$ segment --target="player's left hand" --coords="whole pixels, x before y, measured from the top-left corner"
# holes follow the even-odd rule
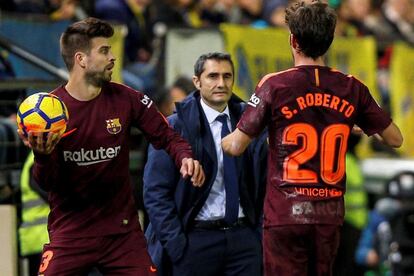
[[[201,165],[198,161],[191,158],[184,158],[182,161],[182,166],[181,164],[180,172],[183,178],[185,178],[189,176],[191,176],[191,180],[193,184],[193,186],[197,187],[201,187],[204,184],[205,176],[204,172]]]

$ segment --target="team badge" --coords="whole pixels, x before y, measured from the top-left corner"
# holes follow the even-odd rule
[[[120,132],[122,128],[119,118],[116,118],[112,119],[106,120],[107,126],[107,131],[111,134],[116,134]]]

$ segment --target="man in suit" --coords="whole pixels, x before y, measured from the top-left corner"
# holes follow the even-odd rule
[[[195,74],[193,80],[196,90],[176,106],[177,113],[169,117],[170,125],[189,141],[196,156],[202,164],[206,177],[205,185],[201,188],[193,188],[186,179],[181,178],[170,157],[162,150],[149,149],[148,159],[144,172],[144,202],[151,221],[147,233],[149,252],[161,275],[204,275],[261,275],[262,254],[261,250],[260,228],[265,177],[265,167],[267,151],[266,137],[264,134],[256,140],[245,154],[237,158],[224,155],[221,146],[221,139],[229,130],[234,129],[244,109],[244,103],[231,92],[234,82],[234,67],[230,55],[221,53],[209,53],[199,57],[194,67]]]

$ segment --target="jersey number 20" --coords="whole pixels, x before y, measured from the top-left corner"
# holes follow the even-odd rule
[[[350,130],[349,126],[342,124],[334,124],[330,125],[323,130],[320,139],[320,144],[317,131],[312,125],[305,123],[297,123],[287,126],[283,133],[283,144],[288,145],[298,145],[298,138],[301,137],[303,142],[301,148],[295,151],[286,157],[283,165],[284,169],[283,174],[283,180],[288,182],[299,183],[318,183],[318,176],[316,172],[306,169],[299,169],[300,165],[305,163],[311,159],[317,152],[319,144],[321,149],[320,164],[320,176],[325,183],[333,185],[342,179],[345,173],[345,158],[347,147],[347,142]],[[336,145],[339,145],[338,150]],[[335,169],[335,164],[337,164]]]

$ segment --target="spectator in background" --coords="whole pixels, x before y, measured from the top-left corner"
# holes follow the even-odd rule
[[[240,8],[242,14],[240,20],[240,24],[248,25],[253,23],[258,20],[262,20],[263,2],[265,0],[237,0],[237,4]]]
[[[48,0],[50,10],[49,15],[52,20],[80,20],[84,19],[89,16],[92,12],[91,0],[82,1],[78,0]]]
[[[166,88],[159,88],[154,94],[152,97],[154,101],[154,102],[161,113],[166,117],[174,113],[174,103],[171,96],[170,91]]]
[[[414,206],[413,202],[414,196],[414,171],[402,171],[386,182],[385,189],[385,197],[377,201],[374,208],[369,215],[369,221],[361,236],[356,253],[356,261],[370,269],[373,275],[413,275],[414,271],[414,236],[413,232],[414,228]]]
[[[375,209],[369,213],[369,217],[368,222],[366,226],[363,230],[361,235],[359,241],[355,254],[355,259],[358,264],[365,267],[370,270],[374,271],[383,269],[380,267],[382,266],[380,256],[378,249],[377,238],[377,234],[378,226],[387,219]]]
[[[288,6],[292,0],[265,0],[263,10],[263,19],[270,25],[268,26],[279,27],[284,27],[286,28],[287,26],[285,22],[285,10]]]
[[[52,20],[80,20],[86,18],[92,12],[93,8],[93,4],[92,0],[82,0],[84,1],[76,0],[15,0],[14,9],[15,11],[21,13],[44,14],[48,14]]]
[[[226,21],[226,22],[236,24],[240,22],[241,18],[241,10],[239,6],[237,4],[237,0],[217,0],[217,2],[215,6],[215,9],[225,15]]]
[[[19,13],[27,13],[42,14],[46,14],[48,9],[47,6],[47,2],[44,0],[14,0],[15,7],[15,11]]]
[[[357,36],[368,35],[372,34],[370,27],[366,25],[366,22],[371,15],[372,8],[371,4],[373,0],[342,0],[337,8],[338,16],[340,18],[340,22],[345,22],[351,26],[352,26],[352,30],[350,29],[344,29],[341,33],[341,35],[350,35]],[[342,27],[338,24],[338,28]]]
[[[22,89],[4,89],[0,91],[1,100],[0,103],[0,204],[13,204],[18,201],[18,190],[19,182],[15,183],[12,174],[12,170],[19,169],[27,154],[27,150],[18,139],[16,141],[16,112],[17,108],[16,103],[20,101],[25,96],[26,91]],[[4,51],[0,51],[0,80],[4,82],[10,81],[15,78],[15,72]]]
[[[122,73],[124,83],[138,90],[147,92],[155,88],[155,68],[149,63],[152,53],[152,41],[153,39],[152,24],[150,9],[151,0],[97,0],[95,3],[95,16],[113,23],[122,24],[127,27],[127,35],[125,39],[123,72]]]
[[[344,197],[345,205],[345,217],[344,222],[341,228],[341,234],[337,257],[336,257],[333,271],[336,276],[342,275],[345,276],[349,275],[358,276],[362,276],[364,273],[364,269],[356,263],[354,258],[356,250],[361,233],[367,222],[368,218],[368,212],[367,195],[364,186],[364,180],[357,155],[356,154],[356,147],[361,139],[361,135],[351,133],[348,142],[348,151],[346,155],[346,192]]]
[[[173,103],[180,102],[186,97],[193,91],[195,90],[195,88],[193,82],[188,78],[184,76],[181,76],[176,79],[173,84],[169,90],[169,95],[170,93],[171,97]]]
[[[401,40],[406,42],[414,46],[414,29],[413,25],[414,21],[414,11],[413,2],[409,0],[385,0],[382,9],[382,13],[386,23],[388,24],[391,29],[394,36],[394,40]]]
[[[47,199],[47,193],[43,191],[33,178],[32,172],[32,168],[34,161],[34,157],[33,152],[30,152],[25,162],[21,173],[20,188],[21,192],[22,216],[21,223],[19,227],[20,256],[28,260],[29,268],[29,276],[36,275],[39,269],[43,245],[49,242],[49,238],[47,228],[47,219],[50,211]]]
[[[217,2],[219,1],[215,0],[199,0],[197,4],[197,8],[201,22],[201,27],[217,26],[219,24],[227,21],[226,14],[222,11],[216,8]]]
[[[200,17],[196,8],[197,4],[196,0],[154,0],[155,9],[154,22],[161,22],[165,24],[169,27],[201,27],[201,21]]]

